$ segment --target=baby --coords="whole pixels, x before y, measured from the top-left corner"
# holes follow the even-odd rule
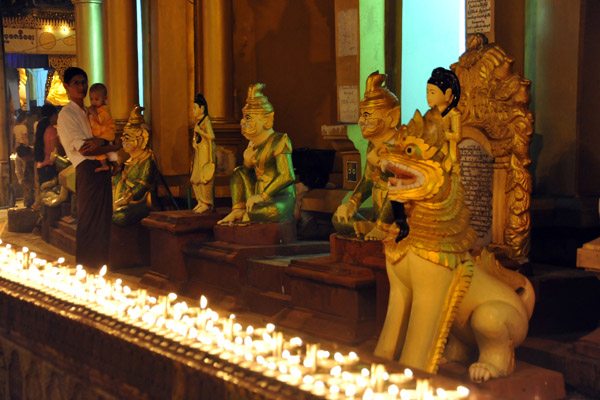
[[[95,83],[89,88],[90,107],[88,107],[90,123],[94,137],[100,138],[112,143],[115,139],[115,123],[110,114],[106,104],[107,96],[107,89],[105,85],[101,83]],[[101,162],[101,166],[95,169],[95,172],[110,170],[110,168],[107,162],[107,155],[100,155],[95,158]]]

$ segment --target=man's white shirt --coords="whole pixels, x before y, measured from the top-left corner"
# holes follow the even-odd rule
[[[83,156],[79,151],[87,139],[93,138],[91,127],[87,112],[80,107],[75,102],[70,101],[67,105],[65,105],[59,114],[57,124],[58,136],[67,156],[75,167],[80,163],[86,159],[94,160],[96,156]],[[107,155],[110,161],[117,161],[117,154],[110,151]]]

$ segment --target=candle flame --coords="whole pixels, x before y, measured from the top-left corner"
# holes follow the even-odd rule
[[[457,389],[458,394],[462,396],[468,396],[470,392],[469,389],[463,386],[458,386]]]

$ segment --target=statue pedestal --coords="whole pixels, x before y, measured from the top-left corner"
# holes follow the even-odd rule
[[[44,212],[42,216],[41,225],[41,235],[45,242],[50,242],[50,232],[52,228],[56,226],[57,222],[61,219],[61,207],[52,207],[44,206]]]
[[[286,260],[274,261],[269,258],[276,257],[291,257],[314,254],[325,253],[329,250],[329,244],[323,241],[305,242],[283,241],[289,233],[287,224],[272,223],[274,224],[256,224],[245,226],[215,226],[215,236],[221,239],[230,238],[229,242],[221,240],[210,242],[199,240],[191,240],[182,247],[186,262],[187,282],[183,290],[186,296],[194,298],[204,295],[208,297],[211,304],[217,304],[221,307],[230,310],[244,309],[264,315],[273,315],[289,304],[289,294],[286,289],[285,274],[288,264]]]
[[[260,223],[243,226],[231,225],[233,226],[219,225],[214,225],[214,232],[215,240],[218,241],[250,246],[259,245],[265,245],[286,244],[294,242],[296,238],[296,229],[294,220],[274,223]]]
[[[538,399],[543,400],[557,400],[566,398],[565,388],[563,375],[559,372],[536,366],[520,361],[515,361],[515,370],[510,376],[491,380],[485,383],[479,384],[479,387],[501,398],[520,400]],[[469,382],[468,369],[467,365],[455,363],[448,363],[440,366],[439,373],[448,376],[452,376],[465,382]]]
[[[225,214],[219,212],[215,213],[198,214],[190,210],[175,210],[177,211],[151,212],[149,216],[142,220],[141,224],[150,231],[150,261],[151,271],[144,275],[142,283],[168,290],[178,290],[188,279],[182,247],[188,240],[207,241],[213,239],[213,228],[219,220],[223,218]]]
[[[150,265],[150,235],[148,230],[138,223],[123,227],[113,223],[111,227],[111,235],[109,255],[109,264],[112,269],[120,269],[146,266]]]
[[[37,222],[39,218],[39,212],[30,208],[10,208],[7,212],[7,229],[9,232],[24,233],[31,233]]]
[[[291,260],[290,265],[285,271],[290,281],[290,305],[274,317],[277,324],[296,329],[321,337],[352,345],[362,342],[377,334],[385,318],[389,291],[382,243],[362,241],[333,234],[330,238],[330,256],[296,259]]]

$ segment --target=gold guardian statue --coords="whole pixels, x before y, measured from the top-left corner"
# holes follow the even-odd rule
[[[152,208],[152,198],[154,187],[154,181],[156,169],[153,152],[147,147],[149,139],[149,133],[142,115],[143,107],[136,105],[131,112],[128,122],[124,127],[122,140],[123,144],[123,150],[131,156],[126,162],[122,171],[113,177],[113,222],[118,225],[123,226],[137,223],[147,216]]]
[[[393,143],[398,134],[397,126],[400,120],[400,108],[397,97],[383,85],[387,76],[376,71],[367,78],[366,88],[364,96],[360,103],[360,113],[359,124],[363,137],[369,141],[367,149],[367,159],[362,176],[347,202],[340,205],[337,209],[332,220],[336,232],[343,235],[349,235],[369,240],[382,240],[385,236],[394,219],[391,206],[387,196],[388,174],[380,168],[380,154],[386,147],[386,143]],[[371,215],[362,216],[358,209],[370,196],[373,200],[373,211]]]
[[[232,201],[232,211],[217,224],[224,225],[229,225],[268,222],[282,222],[291,220],[294,214],[295,198],[294,175],[291,156],[292,150],[291,142],[286,134],[275,132],[273,128],[274,118],[274,108],[262,92],[265,85],[260,82],[249,86],[246,104],[242,110],[241,131],[244,137],[250,141],[243,155],[243,165],[238,167],[233,171],[230,182]]]

